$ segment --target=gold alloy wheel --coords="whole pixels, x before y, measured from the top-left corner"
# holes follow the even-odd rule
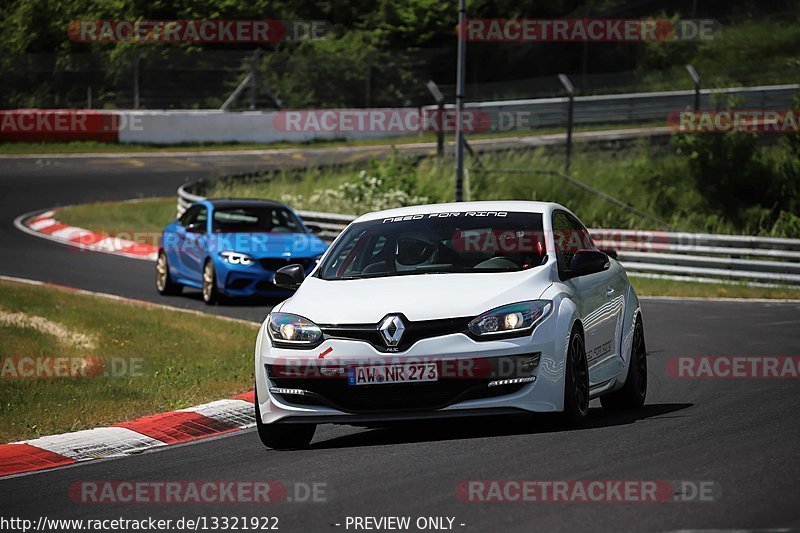
[[[165,254],[163,252],[158,255],[156,266],[156,285],[159,292],[164,292],[167,284],[167,280],[168,272],[167,263]]]
[[[210,261],[206,263],[203,272],[202,295],[205,302],[209,303],[213,302],[215,289],[214,284],[214,272],[213,265]]]

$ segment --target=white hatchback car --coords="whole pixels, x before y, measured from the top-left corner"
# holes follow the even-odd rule
[[[366,425],[397,420],[529,412],[561,412],[573,424],[586,419],[590,398],[599,397],[605,408],[636,408],[644,404],[647,384],[646,350],[639,300],[620,263],[597,249],[584,226],[571,211],[555,203],[496,201],[416,206],[366,214],[350,224],[336,239],[313,272],[305,279],[302,266],[290,265],[277,271],[275,284],[298,291],[273,309],[259,330],[255,351],[256,408],[258,433],[265,446],[295,449],[309,444],[319,423]]]

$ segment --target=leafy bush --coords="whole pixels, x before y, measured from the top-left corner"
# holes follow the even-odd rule
[[[352,179],[347,180],[332,188],[323,188],[306,195],[287,193],[281,194],[281,201],[300,209],[310,209],[346,213],[359,213],[429,203],[434,200],[426,196],[415,193],[417,181],[417,164],[412,160],[395,155],[383,160],[371,160],[368,170],[362,170]]]
[[[700,193],[711,210],[744,231],[753,233],[767,229],[776,224],[782,212],[796,213],[800,206],[800,134],[770,134],[762,135],[744,132],[676,134],[673,144],[678,154],[686,158],[694,189]],[[784,218],[781,222],[783,232],[792,227]],[[800,103],[800,94],[795,99],[795,109]],[[769,135],[781,135],[777,140]]]

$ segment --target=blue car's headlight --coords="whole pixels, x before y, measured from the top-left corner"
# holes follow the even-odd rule
[[[220,258],[224,261],[230,264],[248,266],[253,264],[253,259],[249,256],[245,254],[237,252],[229,251],[224,251],[219,253]]]
[[[530,332],[533,328],[552,308],[552,302],[544,300],[535,300],[516,303],[496,308],[486,312],[477,317],[469,323],[468,328],[470,332],[479,337],[489,337],[499,335],[507,335],[524,334]]]
[[[313,345],[320,341],[322,333],[319,327],[308,319],[294,314],[274,312],[270,314],[267,320],[267,329],[271,339],[277,343],[289,343],[295,345]]]

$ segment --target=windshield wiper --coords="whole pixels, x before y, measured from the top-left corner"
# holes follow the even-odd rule
[[[349,275],[331,278],[335,280],[343,280],[364,279],[382,277],[393,277],[409,275],[430,274],[434,274],[455,273],[464,272],[463,270],[443,269],[430,269],[432,270],[418,269],[420,270],[399,271],[362,274]]]

